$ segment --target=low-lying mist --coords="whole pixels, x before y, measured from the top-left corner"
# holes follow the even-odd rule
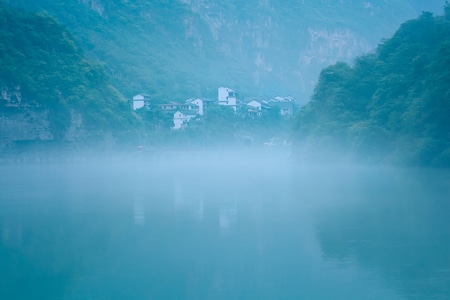
[[[343,163],[325,164],[299,162],[291,158],[291,153],[285,149],[259,149],[212,151],[164,151],[75,156],[66,155],[53,160],[6,162],[0,166],[0,299],[44,298],[49,299],[84,299],[89,298],[134,299],[227,299],[238,298],[267,299],[325,299],[329,298],[356,299],[406,299],[411,297],[443,299],[448,295],[450,262],[448,258],[450,235],[447,216],[450,212],[450,173],[446,170],[359,165]]]

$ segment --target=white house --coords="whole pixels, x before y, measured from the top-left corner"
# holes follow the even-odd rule
[[[231,106],[236,112],[237,99],[238,93],[235,91],[229,88],[225,87],[219,87],[218,90],[218,104],[220,105]]]
[[[262,104],[259,102],[255,100],[253,100],[248,103],[247,102],[248,109],[257,110],[257,111],[261,111],[262,107]]]
[[[146,107],[148,108],[150,105],[150,96],[146,94],[138,94],[133,97],[133,109],[136,110],[145,106]]]
[[[274,98],[269,100],[269,103],[270,107],[278,109],[281,116],[287,118],[292,117],[294,114],[295,106],[295,102],[293,97],[288,96],[282,97],[278,96]]]
[[[190,99],[185,102],[188,103],[193,104],[198,106],[198,114],[202,116],[204,112],[204,104],[202,99],[198,98],[194,99]]]
[[[173,129],[177,129],[176,130],[186,127],[188,122],[193,118],[197,117],[196,116],[195,112],[187,110],[183,110],[183,111],[177,110],[174,114],[174,116],[173,120],[174,124]]]
[[[261,102],[254,100],[253,100],[247,103],[247,111],[249,115],[257,116],[261,116],[262,114],[262,106],[263,106]]]
[[[294,114],[294,107],[293,103],[280,103],[279,105],[280,111],[280,115],[283,117],[292,117]]]

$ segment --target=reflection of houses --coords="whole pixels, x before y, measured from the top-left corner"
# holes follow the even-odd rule
[[[150,106],[150,96],[146,94],[138,94],[133,97],[133,109],[136,110],[143,107],[149,108]]]
[[[187,127],[187,123],[192,119],[196,117],[197,115],[196,113],[190,110],[177,110],[174,114],[174,119],[173,117],[174,125],[173,129],[179,129]]]
[[[220,87],[218,90],[218,103],[219,105],[230,106],[236,111],[238,93],[235,91],[229,88],[225,87]]]

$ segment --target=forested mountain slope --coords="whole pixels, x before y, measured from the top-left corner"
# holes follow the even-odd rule
[[[124,95],[130,97],[139,92],[149,93],[156,100],[181,100],[197,96],[215,96],[217,87],[224,85],[232,87],[247,95],[263,95],[290,94],[303,102],[307,101],[321,69],[339,60],[347,61],[374,48],[381,37],[390,36],[399,25],[406,20],[418,16],[422,10],[433,10],[442,0],[423,1],[403,0],[396,1],[330,0],[313,1],[301,0],[169,0],[67,0],[63,1],[43,0],[6,1],[25,10],[46,11],[69,29],[81,42],[87,54],[107,64],[108,70],[114,77]]]
[[[93,63],[86,59],[82,50],[69,32],[46,13],[32,13],[22,12],[0,2],[0,111],[7,122],[9,117],[18,113],[44,112],[38,115],[44,117],[51,132],[49,138],[56,140],[64,139],[74,113],[81,116],[84,129],[89,130],[127,130],[135,120],[128,102],[123,96],[111,83],[111,77],[101,64]],[[0,135],[5,139],[15,139],[10,137],[11,132],[3,132],[7,129],[5,124],[0,131]],[[42,123],[41,120],[31,120],[31,126],[33,122]]]
[[[450,166],[450,5],[445,7],[445,16],[433,17],[432,13],[424,13],[417,19],[408,21],[399,28],[392,38],[386,40],[380,44],[375,52],[358,57],[352,65],[340,62],[327,68],[322,71],[311,101],[301,111],[295,124],[296,155],[309,159],[325,160],[330,159],[342,161],[351,160],[370,162],[395,163],[410,165]]]

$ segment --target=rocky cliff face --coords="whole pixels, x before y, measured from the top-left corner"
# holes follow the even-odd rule
[[[10,86],[4,85],[0,87],[0,147],[4,147],[12,143],[19,141],[51,141],[55,139],[51,129],[51,125],[49,119],[49,110],[41,107],[31,99],[23,99],[20,85]],[[71,121],[69,127],[64,135],[64,141],[76,142],[85,138],[86,132],[83,127],[82,115],[72,110],[71,115]]]
[[[59,140],[55,140],[49,118],[49,111],[41,109],[22,109],[12,108],[5,110],[0,110],[0,162],[13,161],[17,159],[27,161],[36,161],[56,159],[61,155],[82,154],[93,150],[98,151],[114,149],[121,146],[111,131],[97,130],[86,130],[83,122],[82,115],[74,111],[71,112],[71,120],[69,126],[65,132],[63,138]]]
[[[404,20],[415,17],[417,6],[405,1],[398,1],[394,4],[381,1],[347,1],[343,0],[301,1],[253,0],[242,3],[230,0],[227,6],[224,1],[201,0],[181,0],[208,28],[213,39],[224,54],[230,58],[238,59],[241,65],[245,65],[252,75],[253,84],[262,90],[279,88],[291,91],[296,88],[311,91],[321,69],[338,61],[350,62],[357,56],[373,50],[383,37],[389,37]],[[186,20],[185,24],[190,28],[189,33],[195,32],[196,24]]]
[[[53,136],[49,128],[49,123],[47,117],[48,112],[43,110],[19,110],[15,109],[2,112],[0,112],[0,137],[1,137],[3,146],[16,141],[27,140],[35,140],[44,141],[53,140]]]
[[[48,140],[52,140],[53,136],[49,128],[50,124],[48,120],[48,112],[44,110],[31,107],[30,101],[23,100],[20,85],[8,86],[4,85],[0,87],[0,148],[5,146],[15,141],[34,140],[39,140],[43,141]]]
[[[44,109],[17,107],[0,110],[0,150],[12,146],[17,143],[25,141],[32,142],[45,142],[54,141],[54,137],[49,119],[49,111]],[[84,142],[95,135],[99,140],[104,135],[109,137],[110,133],[106,134],[98,131],[92,132],[86,130],[84,126],[81,114],[72,110],[70,124],[63,136],[63,140],[58,142],[67,142],[76,144]]]
[[[20,85],[8,86],[4,85],[0,86],[0,105],[7,106],[17,106],[21,105],[22,101],[21,89]]]
[[[324,67],[337,61],[350,61],[354,58],[373,49],[382,35],[391,33],[399,23],[391,20],[390,28],[378,28],[377,24],[380,23],[380,12],[389,7],[376,1],[322,1],[322,6],[309,4],[304,1],[289,1],[283,2],[266,0],[248,1],[244,4],[234,1],[227,5],[221,1],[203,0],[181,0],[208,28],[212,38],[226,57],[238,60],[252,76],[252,85],[261,92],[278,92],[287,91],[305,96],[311,92],[319,72]],[[360,14],[366,17],[365,24],[372,25],[373,35],[363,35],[366,30],[350,20],[344,21],[336,13],[346,14],[346,19]],[[186,37],[201,40],[201,36],[196,36],[198,24],[191,18],[185,20],[186,29]],[[404,5],[404,16],[413,13]],[[319,8],[320,12],[313,12]]]

